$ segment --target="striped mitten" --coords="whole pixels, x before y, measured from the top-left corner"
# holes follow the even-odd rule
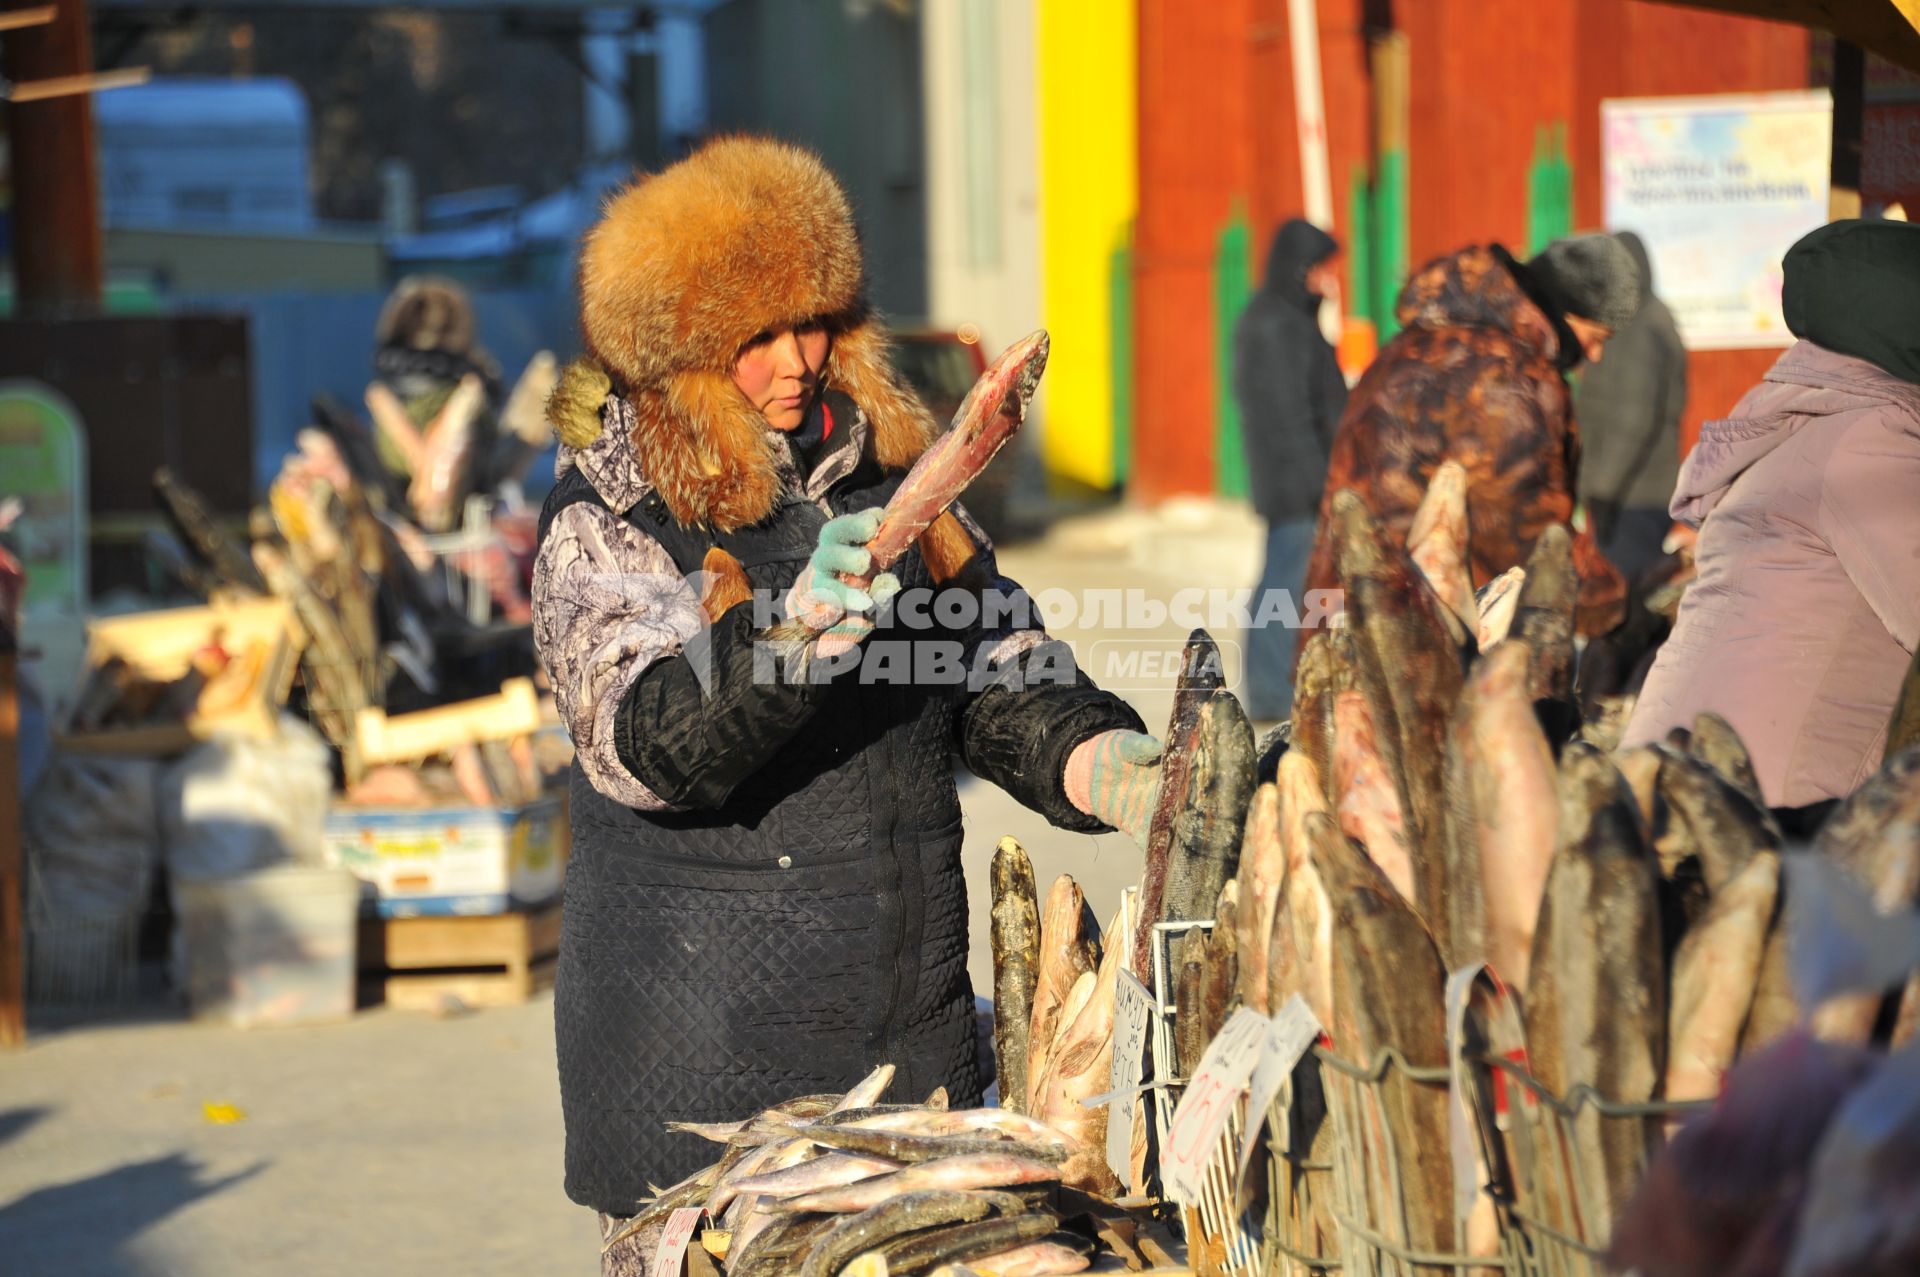
[[[1162,743],[1152,735],[1124,730],[1111,730],[1090,738],[1074,748],[1065,766],[1064,786],[1067,797],[1077,809],[1129,835],[1143,849],[1146,845],[1159,786]]]

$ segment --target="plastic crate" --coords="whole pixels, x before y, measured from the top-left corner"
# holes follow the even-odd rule
[[[247,1027],[337,1022],[351,1017],[355,1006],[357,927],[360,885],[351,875],[329,867],[281,866],[230,878],[200,882],[176,881],[173,886],[185,986],[192,1015]]]
[[[337,803],[328,814],[325,836],[327,862],[350,871],[368,884],[366,911],[385,918],[498,914],[545,904],[559,896],[570,845],[567,795],[562,791],[518,807],[455,805],[427,808],[355,807]]]

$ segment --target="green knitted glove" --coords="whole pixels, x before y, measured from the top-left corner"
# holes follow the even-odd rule
[[[899,582],[891,573],[881,573],[863,590],[843,578],[867,574],[872,569],[872,557],[866,546],[878,530],[882,512],[876,509],[834,517],[821,528],[816,549],[787,597],[789,614],[800,619],[817,632],[828,630],[843,617],[871,620],[870,613],[898,592]]]
[[[816,549],[802,578],[808,595],[818,603],[834,607],[843,613],[863,613],[872,610],[875,601],[871,594],[850,584],[843,578],[860,576],[870,571],[873,558],[865,546],[878,531],[881,515],[877,508],[832,518],[821,528]]]
[[[1129,835],[1142,849],[1146,846],[1159,787],[1162,743],[1152,735],[1124,730],[1111,730],[1090,738],[1074,748],[1069,757],[1063,780],[1066,795],[1077,809]]]

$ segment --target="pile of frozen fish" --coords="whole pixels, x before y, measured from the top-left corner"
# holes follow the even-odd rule
[[[860,1260],[862,1273],[918,1274],[957,1264],[986,1277],[1025,1277],[1078,1272],[1088,1267],[1089,1242],[1066,1230],[1047,1202],[1073,1149],[1069,1138],[1042,1122],[1005,1109],[949,1110],[943,1089],[918,1106],[879,1103],[895,1070],[886,1064],[844,1095],[798,1097],[736,1123],[675,1124],[673,1128],[707,1138],[726,1149],[714,1164],[666,1190],[607,1241],[608,1248],[634,1237],[643,1251],[663,1232],[674,1209],[701,1206],[714,1222],[706,1240],[730,1277],[795,1273],[810,1277],[832,1277]]]
[[[1883,914],[1912,907],[1920,887],[1920,752],[1900,755],[1831,819],[1813,849],[1787,847],[1735,732],[1711,714],[1658,745],[1615,753],[1581,719],[1573,697],[1576,574],[1565,529],[1548,529],[1527,563],[1475,594],[1468,575],[1464,476],[1443,465],[1404,550],[1382,537],[1361,502],[1345,493],[1332,502],[1333,534],[1345,597],[1344,624],[1312,638],[1302,652],[1293,717],[1258,750],[1205,633],[1195,632],[1167,734],[1163,784],[1140,887],[1105,949],[1151,984],[1153,924],[1212,917],[1211,931],[1188,930],[1172,961],[1177,1066],[1185,1074],[1235,1005],[1271,1013],[1299,994],[1328,1033],[1331,1054],[1365,1071],[1393,1057],[1418,1069],[1449,1067],[1445,989],[1448,972],[1484,967],[1469,989],[1469,1037],[1525,1074],[1538,1120],[1563,1122],[1552,1164],[1516,1177],[1511,1148],[1497,1135],[1477,1150],[1473,1210],[1457,1216],[1447,1086],[1385,1085],[1379,1115],[1395,1167],[1376,1155],[1356,1170],[1372,1231],[1407,1251],[1492,1255],[1502,1244],[1491,1183],[1522,1213],[1590,1247],[1604,1247],[1678,1111],[1661,1109],[1714,1098],[1735,1061],[1805,1027],[1825,1042],[1900,1044],[1920,1019],[1920,981],[1801,1005],[1788,971],[1786,856],[1806,854],[1840,867]],[[1056,884],[1033,956],[1003,942],[1002,907],[1015,899],[995,862],[995,950],[1003,1095],[1026,1094],[1029,1110],[1070,1127],[1053,1099],[1102,1091],[1109,1057],[1063,1021],[1112,1026],[1112,973],[1092,948],[1072,883]],[[1337,1148],[1323,1107],[1318,1121],[1292,1138],[1313,1165],[1362,1153]],[[1332,1254],[1332,1217],[1319,1202],[1301,1227]],[[1103,1109],[1084,1118],[1083,1148],[1101,1144]],[[1102,1078],[1073,1087],[1084,1061]],[[1609,1118],[1581,1095],[1630,1112]]]

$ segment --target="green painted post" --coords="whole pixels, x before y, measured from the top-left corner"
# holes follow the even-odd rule
[[[1383,345],[1399,331],[1396,316],[1398,295],[1408,273],[1407,210],[1407,157],[1404,150],[1394,149],[1382,153],[1375,193],[1374,231],[1377,247],[1373,265],[1374,309],[1378,339]]]
[[[1130,477],[1132,465],[1134,381],[1134,343],[1132,226],[1130,222],[1109,255],[1110,389],[1112,404],[1113,484],[1123,486]]]
[[[1534,157],[1529,169],[1528,216],[1528,254],[1537,254],[1553,241],[1572,232],[1572,170],[1566,154],[1564,121],[1537,130]]]
[[[1232,393],[1233,331],[1251,295],[1251,235],[1243,206],[1237,205],[1217,238],[1213,268],[1214,282],[1215,392],[1216,408],[1215,453],[1215,489],[1220,495],[1245,498],[1250,492],[1238,406]]]
[[[1357,165],[1350,176],[1348,225],[1345,247],[1348,264],[1348,290],[1346,296],[1351,314],[1378,323],[1374,279],[1374,234],[1371,202],[1373,197],[1366,169]]]

